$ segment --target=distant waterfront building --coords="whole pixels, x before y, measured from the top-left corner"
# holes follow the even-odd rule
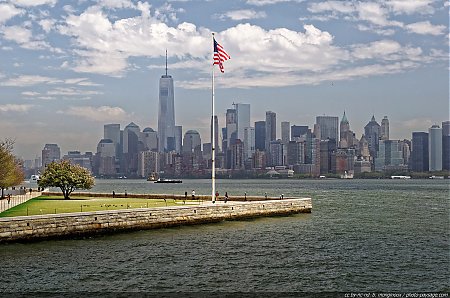
[[[282,122],[281,123],[281,138],[282,142],[286,144],[291,140],[290,135],[290,122],[284,121]]]
[[[182,131],[182,126],[175,126],[175,150],[177,153],[181,153],[182,151],[182,140],[183,136]]]
[[[442,122],[442,166],[443,170],[450,170],[450,121],[446,121]]]
[[[321,140],[332,139],[338,141],[338,126],[339,118],[334,116],[317,116],[316,119],[316,125],[317,123],[320,127]]]
[[[344,113],[340,123],[340,130],[339,147],[342,148],[347,148],[351,146],[353,144],[350,144],[352,135],[350,135],[350,126],[344,110]]]
[[[194,152],[198,147],[201,152],[201,138],[199,133],[195,130],[189,130],[185,133],[183,141],[183,152],[186,153],[190,153]]]
[[[276,113],[271,111],[266,111],[266,125],[265,144],[265,148],[266,152],[270,152],[270,144],[271,142],[276,140]]]
[[[429,170],[429,138],[428,133],[424,132],[412,132],[412,139],[411,162],[411,167],[412,171],[419,172],[425,172]]]
[[[175,150],[175,122],[174,99],[174,87],[173,80],[172,76],[167,74],[167,52],[166,55],[166,62],[165,75],[162,75],[159,82],[159,102],[158,125],[159,152],[165,152]]]
[[[236,170],[243,170],[244,168],[244,144],[240,139],[236,139],[234,143],[231,146],[230,151],[230,155],[231,169]]]
[[[323,174],[332,173],[335,168],[336,158],[335,152],[337,148],[336,140],[334,139],[328,139],[324,140],[320,140],[320,174]]]
[[[246,160],[251,159],[255,151],[255,128],[253,127],[248,127],[244,128],[244,159]]]
[[[237,137],[237,121],[236,110],[234,109],[227,109],[226,116],[226,143],[227,147],[230,147],[233,139],[234,141]]]
[[[240,103],[236,103],[235,105],[236,115],[237,131],[237,135],[236,137],[242,141],[244,141],[244,132],[245,128],[250,127],[250,104]]]
[[[398,170],[407,170],[407,166],[404,165],[403,152],[401,143],[397,140],[380,140],[379,145],[379,151],[377,152],[377,156],[374,161],[375,167],[375,171]]]
[[[45,168],[49,164],[54,161],[57,161],[61,159],[60,147],[56,144],[45,144],[45,145],[42,151],[42,166]]]
[[[144,143],[145,149],[145,150],[156,151],[158,150],[158,141],[157,132],[152,129],[152,128],[146,127],[141,134],[142,142]]]
[[[364,133],[365,137],[368,142],[368,146],[370,155],[372,158],[376,157],[376,154],[379,148],[379,140],[381,132],[381,127],[376,121],[374,115],[373,115],[370,122],[364,127]]]
[[[115,147],[115,153],[114,153],[116,158],[119,158],[122,151],[121,144],[121,139],[120,124],[108,124],[104,125],[104,139],[109,139],[114,143]]]
[[[287,147],[288,154],[287,157],[287,165],[291,165],[304,164],[305,162],[305,142],[303,141],[289,141]]]
[[[216,155],[219,151],[220,153],[219,142],[219,126],[218,119],[217,115],[213,116],[215,117],[211,116],[211,123],[210,134],[211,142],[212,144],[213,134],[213,120],[214,122],[214,135],[215,143],[214,141],[215,147],[214,146]]]
[[[284,165],[284,145],[282,141],[280,140],[270,141],[270,159],[271,157],[270,164],[272,166],[280,166]]]
[[[256,121],[255,124],[255,149],[257,150],[264,151],[265,149],[265,133],[266,135],[265,121]]]
[[[381,122],[381,131],[380,136],[381,140],[389,140],[389,121],[387,117],[388,116],[384,116],[384,117]]]
[[[331,170],[334,172],[334,173],[344,175],[345,173],[350,174],[354,174],[354,164],[356,156],[356,150],[353,148],[337,148],[334,154],[335,156],[335,168]]]
[[[301,125],[303,126],[292,125],[291,128],[291,137],[290,135],[291,140],[294,140],[295,138],[299,138],[303,136],[308,132],[309,128],[310,127]]]
[[[87,152],[85,153],[87,154],[83,154],[82,155],[80,151],[73,150],[75,151],[68,151],[68,154],[63,156],[63,159],[69,161],[73,164],[75,164],[85,168],[90,171],[92,171],[92,154]]]
[[[433,125],[429,130],[429,141],[428,145],[429,151],[429,170],[432,171],[441,171],[442,169],[442,129],[437,125]]]
[[[97,169],[93,172],[101,176],[115,176],[116,172],[116,168],[115,157],[116,147],[114,142],[110,139],[101,139],[97,146],[96,163],[95,161],[96,166],[93,168]]]
[[[140,139],[141,134],[139,126],[132,122],[126,126],[123,131],[122,144],[122,149],[123,157],[121,160],[121,172],[129,176],[136,176],[138,167],[138,154],[142,149],[143,145]]]
[[[159,153],[155,151],[142,151],[139,155],[138,170],[139,176],[143,178],[147,178],[153,173],[159,173],[159,162],[158,164]]]

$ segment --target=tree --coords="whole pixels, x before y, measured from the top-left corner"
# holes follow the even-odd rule
[[[63,161],[53,162],[48,165],[44,172],[41,176],[38,185],[41,187],[59,187],[64,195],[64,199],[70,199],[70,194],[76,189],[91,189],[94,185],[94,179],[90,172],[85,168],[84,168],[79,165],[73,164],[66,160],[61,160]]]
[[[18,185],[24,180],[24,176],[19,160],[16,159],[12,153],[13,145],[13,141],[9,139],[0,142],[0,179],[1,197],[4,198],[4,189],[9,187]]]

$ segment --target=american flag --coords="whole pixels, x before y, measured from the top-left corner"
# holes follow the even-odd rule
[[[214,45],[214,61],[213,65],[219,65],[219,68],[222,73],[224,73],[224,71],[223,62],[231,58],[224,50],[222,46],[218,43],[217,43],[215,39],[213,37]]]

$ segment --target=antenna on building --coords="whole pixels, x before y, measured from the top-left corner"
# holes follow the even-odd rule
[[[168,71],[167,60],[167,48],[166,50],[166,60],[165,73],[166,77],[168,75]]]

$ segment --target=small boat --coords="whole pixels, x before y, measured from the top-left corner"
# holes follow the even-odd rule
[[[164,178],[160,178],[155,181],[153,182],[156,183],[182,183],[182,180],[177,180]]]
[[[157,175],[154,173],[152,173],[147,179],[147,181],[156,181],[157,179]]]

